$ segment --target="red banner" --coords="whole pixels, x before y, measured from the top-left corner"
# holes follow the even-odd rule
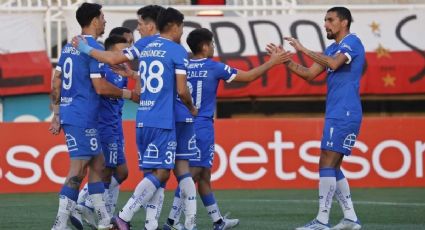
[[[25,94],[43,93],[50,92],[51,86],[52,67],[49,59],[45,51],[40,51],[36,52],[26,52],[22,53],[0,54],[0,96],[20,95]]]
[[[317,188],[320,141],[323,125],[322,118],[307,119],[239,119],[219,120],[215,121],[216,133],[216,154],[212,176],[215,189],[270,189],[293,188]],[[343,169],[352,187],[425,187],[424,169],[425,141],[425,117],[401,117],[399,118],[365,118],[361,128],[360,134],[352,155],[344,159]],[[0,123],[0,193],[31,192],[52,192],[59,191],[67,172],[69,164],[63,135],[53,136],[47,132],[48,123]],[[125,122],[126,156],[130,171],[129,179],[123,184],[123,189],[132,190],[143,175],[138,171],[135,141],[134,122]],[[166,187],[173,189],[177,185],[173,177]]]

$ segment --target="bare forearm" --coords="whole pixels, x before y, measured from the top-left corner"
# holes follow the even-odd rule
[[[118,98],[122,98],[131,99],[133,96],[133,94],[130,90],[126,89],[121,89],[119,88],[107,81],[103,78],[93,78],[92,80],[96,93],[103,96],[107,97]]]
[[[101,86],[96,89],[96,92],[100,95],[115,98],[122,98],[122,94],[123,90],[117,87],[106,81],[101,85]]]
[[[290,70],[302,78],[307,81],[311,80],[312,77],[311,76],[310,70],[306,67],[292,61],[289,61],[286,65]]]
[[[57,71],[55,71],[52,81],[52,88],[50,96],[52,105],[53,104],[57,104],[57,106],[60,102],[60,98],[61,80],[61,72]]]
[[[61,77],[60,79],[61,72],[57,71],[56,70],[53,78],[52,81],[52,88],[50,96],[52,107],[54,114],[58,114],[59,112],[60,97],[61,81]]]
[[[273,63],[269,62],[265,62],[265,63],[255,68],[250,70],[251,71],[246,72],[246,81],[253,81],[260,77],[262,75],[266,72],[272,67],[273,67]]]
[[[311,58],[317,63],[325,67],[330,67],[332,59],[331,57],[315,52],[307,49],[302,51],[304,53]]]
[[[50,96],[51,100],[51,103],[55,105],[59,105],[60,103],[60,88],[56,86],[53,86]]]
[[[141,84],[139,76],[137,79],[136,77],[136,81],[135,86],[133,92],[134,93],[138,96],[135,96],[134,100],[131,100],[134,102],[138,104],[140,102],[141,88]]]

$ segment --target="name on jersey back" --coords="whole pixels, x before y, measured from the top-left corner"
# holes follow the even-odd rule
[[[162,50],[146,50],[146,49],[153,48],[162,48],[160,47],[164,44],[162,43],[157,42],[153,42],[149,44],[148,44],[144,50],[141,52],[140,57],[159,57],[164,58],[167,52],[168,51]]]
[[[202,68],[205,63],[190,63],[187,67],[188,71],[187,73],[187,77],[188,79],[193,78],[206,78],[208,75],[208,71],[206,70],[198,70]]]
[[[68,53],[74,55],[80,55],[80,51],[79,51],[75,48],[71,46],[67,47],[69,46],[65,47],[64,48],[62,52],[63,53]]]

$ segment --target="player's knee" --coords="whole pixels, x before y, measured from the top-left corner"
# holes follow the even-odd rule
[[[336,168],[341,160],[343,156],[342,154],[336,152],[323,150],[321,153],[319,163],[319,167],[322,168]]]
[[[103,173],[105,169],[105,165],[103,160],[103,162],[100,160],[96,160],[95,162],[94,160],[90,166],[90,169],[96,172]]]
[[[209,188],[210,184],[210,177],[206,177],[201,175],[201,176],[198,182],[199,186],[208,186]]]
[[[210,183],[211,177],[211,173],[210,169],[204,169],[200,174],[200,178],[202,181]]]
[[[90,169],[94,171],[95,172],[99,173],[101,175],[103,174],[105,167],[104,165],[95,165],[90,168]]]
[[[79,178],[84,178],[87,172],[87,168],[85,167],[74,167],[72,165],[69,171],[68,178],[76,177]]]
[[[109,182],[111,181],[112,173],[113,175],[113,170],[111,168],[105,167],[102,173],[102,181],[110,183]]]
[[[200,168],[196,167],[191,167],[190,170],[190,172],[194,181],[197,182],[200,180],[202,170]]]
[[[69,175],[69,176],[66,181],[65,184],[70,187],[75,189],[79,189],[82,182],[85,176],[86,175],[81,174],[78,174],[74,175]]]
[[[160,169],[159,170],[155,170],[154,173],[156,177],[157,177],[160,182],[164,182],[168,181],[168,180],[170,176],[170,170]]]
[[[198,174],[192,174],[192,179],[193,177],[194,182],[199,182],[200,178],[200,175]]]

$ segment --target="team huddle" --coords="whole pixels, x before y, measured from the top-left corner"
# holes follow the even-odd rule
[[[218,85],[221,80],[228,82],[252,82],[275,65],[286,64],[290,70],[301,76],[311,75],[308,68],[303,69],[291,60],[291,53],[280,46],[271,44],[266,48],[270,57],[267,62],[248,71],[239,70],[212,59],[214,52],[214,41],[212,32],[204,28],[195,29],[188,34],[186,42],[191,51],[191,57],[180,42],[183,32],[184,15],[176,9],[152,5],[145,6],[138,10],[138,28],[141,38],[133,44],[132,31],[124,27],[114,28],[104,42],[104,47],[95,40],[104,33],[106,22],[100,4],[84,3],[76,11],[76,18],[82,29],[82,34],[73,38],[63,49],[53,78],[51,98],[54,115],[49,131],[57,136],[63,128],[71,162],[70,169],[59,196],[59,209],[52,229],[71,229],[69,225],[82,230],[84,221],[93,229],[131,229],[130,221],[140,209],[144,209],[146,214],[144,230],[159,229],[159,219],[163,206],[165,188],[172,170],[178,182],[169,216],[162,230],[196,230],[196,200],[199,195],[213,223],[213,230],[229,229],[239,225],[239,219],[231,219],[221,213],[211,186],[211,171],[214,155],[214,115]],[[124,149],[125,144],[122,125],[122,112],[125,98],[138,104],[136,119],[136,142],[138,149],[139,168],[144,176],[134,190],[133,194],[119,212],[115,214],[120,184],[127,178],[129,171],[126,164]],[[360,122],[354,123],[331,120],[324,129],[332,129],[326,140],[335,143],[335,152],[350,155],[353,143],[347,144],[342,140],[332,140],[333,130],[341,137],[346,133],[339,133],[338,125],[343,125],[346,132],[353,133],[355,140]],[[360,229],[361,225],[354,212],[351,199],[343,194],[341,199],[348,214],[334,229]],[[338,61],[339,65],[348,64],[357,59],[354,53],[345,46],[337,44],[328,55]],[[328,220],[330,207],[325,207],[328,214],[327,218],[321,215],[300,229],[329,229]],[[344,178],[336,168],[340,165],[323,165],[320,176],[328,180],[337,173],[338,181]],[[329,74],[337,69],[321,62],[320,57],[312,58],[321,67],[313,66],[315,77],[327,68]],[[294,38],[286,38],[295,49],[304,52],[302,45]],[[361,120],[361,109],[350,108],[355,121]],[[135,90],[127,89],[128,77],[136,80]],[[346,39],[349,44],[359,42],[355,35],[348,34]],[[137,72],[129,67],[132,60],[138,61]],[[88,183],[80,190],[81,184],[87,173]],[[333,146],[326,148],[322,145],[322,151],[333,151]],[[342,141],[344,151],[340,151],[338,141]],[[324,208],[320,205],[319,214]],[[180,222],[182,214],[184,221]]]

